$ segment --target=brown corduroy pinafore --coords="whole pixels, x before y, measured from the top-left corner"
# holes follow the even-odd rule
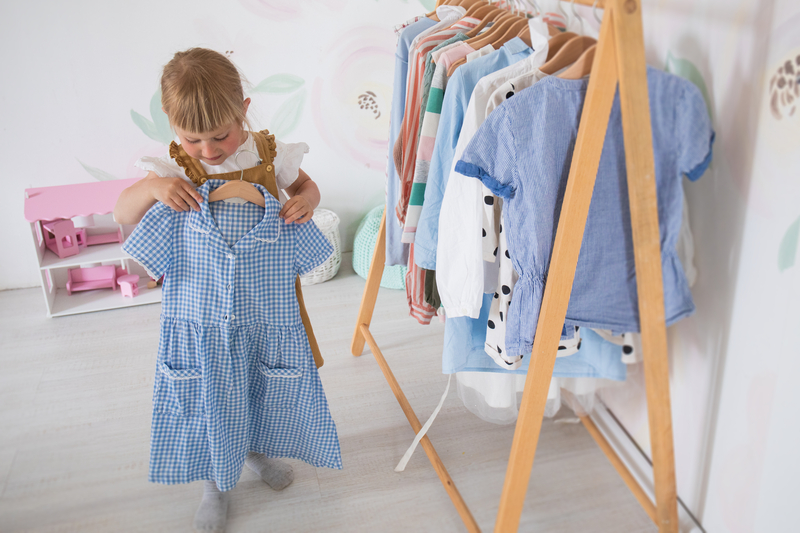
[[[182,147],[173,141],[169,148],[169,154],[184,170],[186,174],[196,186],[202,185],[207,179],[236,180],[242,179],[245,181],[262,185],[278,200],[279,196],[273,163],[276,153],[276,145],[274,137],[266,130],[258,132],[251,132],[256,143],[261,164],[241,171],[207,175],[199,161],[188,155]],[[324,362],[305,307],[299,277],[296,280],[296,291],[300,312],[317,368],[321,367]]]

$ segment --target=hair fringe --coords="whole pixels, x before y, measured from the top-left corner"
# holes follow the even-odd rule
[[[202,48],[194,48],[176,53],[172,60],[165,65],[161,78],[162,104],[172,126],[193,133],[204,133],[215,130],[232,123],[244,123],[247,128],[251,129],[244,110],[243,76],[234,64],[225,56],[215,51]]]

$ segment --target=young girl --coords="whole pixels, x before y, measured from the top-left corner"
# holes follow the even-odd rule
[[[194,519],[198,531],[224,531],[229,491],[236,483],[245,464],[274,489],[281,490],[293,482],[292,467],[275,457],[294,457],[316,466],[342,468],[336,429],[327,406],[295,294],[295,278],[321,264],[332,251],[329,243],[310,220],[320,196],[316,184],[298,167],[307,148],[306,144],[282,144],[265,132],[251,132],[245,115],[251,100],[244,98],[239,70],[224,56],[213,51],[197,48],[178,53],[165,67],[161,80],[163,108],[182,144],[171,143],[168,156],[140,159],[136,164],[149,175],[121,193],[113,214],[120,224],[139,224],[123,247],[156,278],[164,276],[160,342],[158,351],[151,438],[150,481],[169,484],[205,480],[203,498]],[[238,202],[208,202],[209,195],[232,178],[252,182],[264,197],[265,206]],[[291,196],[282,207],[276,199],[279,187]]]
[[[146,177],[124,191],[120,196],[114,211],[115,220],[121,224],[137,224],[146,211],[159,201],[177,211],[199,210],[200,195],[196,192],[192,177],[179,162],[181,150],[200,163],[205,174],[219,174],[255,166],[258,160],[254,138],[247,130],[251,129],[246,116],[251,98],[245,100],[239,71],[225,56],[208,49],[196,48],[177,53],[165,67],[161,79],[162,107],[181,142],[180,146],[172,144],[168,155],[161,158],[142,157],[136,165],[149,173]],[[320,200],[319,188],[299,166],[308,148],[305,143],[285,144],[275,140],[277,152],[273,164],[278,188],[286,191],[290,197],[279,214],[288,223],[309,221]],[[238,159],[231,157],[241,150]]]

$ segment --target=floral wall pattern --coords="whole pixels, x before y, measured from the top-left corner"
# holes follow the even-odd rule
[[[369,26],[352,29],[342,34],[326,47],[328,51],[323,60],[324,68],[314,80],[312,91],[311,104],[314,123],[323,139],[330,147],[361,165],[377,171],[384,171],[386,164],[391,99],[395,36],[390,28]]]

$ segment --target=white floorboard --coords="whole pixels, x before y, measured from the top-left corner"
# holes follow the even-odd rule
[[[0,292],[0,532],[189,532],[202,484],[163,486],[146,482],[152,386],[160,304],[47,319],[40,288]],[[364,283],[353,272],[346,254],[339,275],[329,282],[304,288],[305,298],[326,362],[320,372],[340,437],[345,469],[341,471],[315,468],[294,460],[295,483],[281,493],[272,491],[247,469],[231,495],[228,532],[421,532],[457,532],[465,529],[420,446],[403,474],[392,471],[414,436],[370,352],[355,358],[348,351]],[[519,531],[556,532],[648,532],[657,531],[582,426],[545,421]],[[513,426],[496,426],[479,420],[464,408],[451,387],[451,394],[428,435],[484,532],[493,529],[513,433]],[[381,289],[371,330],[420,419],[426,419],[438,402],[448,377],[441,374],[442,323],[423,327],[407,316],[404,292]]]

